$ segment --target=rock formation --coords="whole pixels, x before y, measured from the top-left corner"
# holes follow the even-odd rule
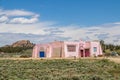
[[[28,40],[21,40],[19,41],[18,41],[12,44],[11,46],[14,47],[33,47],[35,45]]]

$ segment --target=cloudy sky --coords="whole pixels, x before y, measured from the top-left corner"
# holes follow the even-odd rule
[[[103,40],[107,43],[120,44],[120,0],[0,0],[0,46],[7,45],[19,40],[29,40],[34,43],[41,43],[50,42],[55,40],[66,41],[79,41],[80,39],[85,40],[91,41],[92,40]]]

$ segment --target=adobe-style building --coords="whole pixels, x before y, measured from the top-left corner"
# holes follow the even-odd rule
[[[32,57],[35,58],[43,58],[41,57],[50,58],[67,58],[74,57],[78,58],[83,57],[89,57],[101,55],[103,54],[102,51],[101,46],[99,41],[84,41],[74,42],[60,41],[56,41],[54,42],[53,42],[45,44],[36,44],[33,49]]]

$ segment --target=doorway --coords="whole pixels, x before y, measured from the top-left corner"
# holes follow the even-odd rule
[[[45,57],[45,52],[44,51],[40,51],[39,56],[39,57],[43,58],[41,57]]]
[[[80,53],[81,57],[85,57],[84,56],[83,50],[80,50]]]
[[[85,49],[85,57],[90,57],[90,50],[89,49]]]

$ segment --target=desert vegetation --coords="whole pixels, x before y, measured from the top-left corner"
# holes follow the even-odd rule
[[[60,59],[54,60],[42,59],[36,60],[32,59],[28,60],[12,60],[7,59],[3,60],[0,60],[0,80],[120,80],[120,64],[112,62],[106,59],[99,60],[93,59],[87,59],[69,60],[64,59],[58,60]]]
[[[32,49],[26,48],[28,49],[23,49],[19,48],[22,50],[19,52],[13,52],[9,53],[9,52],[4,53],[6,52],[1,52],[0,54],[0,58],[27,58],[32,57]]]
[[[100,41],[102,48],[103,51],[105,56],[113,56],[117,54],[118,55],[120,55],[120,45],[108,44],[107,44],[102,40]],[[113,54],[112,55],[112,53],[113,53]]]

